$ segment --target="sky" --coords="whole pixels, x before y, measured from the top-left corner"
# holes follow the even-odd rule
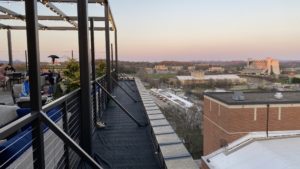
[[[110,4],[118,27],[119,51],[119,56],[120,60],[140,61],[158,61],[167,60],[192,61],[245,60],[249,58],[260,59],[270,56],[282,60],[300,60],[300,0],[253,0],[249,1],[235,0],[130,0],[110,0]],[[48,61],[47,56],[51,54],[57,54],[65,59],[71,56],[71,50],[73,50],[76,58],[78,54],[78,45],[77,32],[73,31],[69,32],[47,31],[39,31],[41,59]],[[26,36],[25,31],[12,31],[14,58],[24,60],[24,51],[26,48]],[[104,39],[104,32],[96,32],[96,58],[105,58]],[[7,60],[7,43],[5,30],[0,30],[0,60]],[[104,16],[102,7],[94,5],[89,8],[90,15]],[[65,13],[72,15],[76,15],[76,5],[64,5],[63,7]],[[24,13],[23,7],[12,2],[8,4],[2,4],[20,13]],[[49,11],[39,6],[39,14],[44,15],[54,15]],[[97,26],[103,26],[103,24],[97,22]],[[51,22],[43,21],[46,25]],[[21,25],[25,23],[17,23]]]

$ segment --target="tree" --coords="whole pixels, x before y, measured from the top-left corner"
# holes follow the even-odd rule
[[[96,76],[100,77],[104,75],[105,75],[106,65],[104,61],[102,59],[99,63],[97,68],[96,69]]]
[[[74,59],[69,59],[66,66],[66,70],[63,71],[64,77],[63,84],[66,85],[67,89],[67,92],[70,92],[80,87],[80,68],[78,62]]]

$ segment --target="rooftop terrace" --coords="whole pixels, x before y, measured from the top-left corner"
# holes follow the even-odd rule
[[[12,119],[0,127],[0,140],[4,140],[0,145],[0,168],[33,168],[37,169],[50,168],[147,168],[192,169],[198,168],[189,153],[152,99],[139,80],[128,77],[118,72],[118,60],[117,29],[108,0],[35,0],[29,1],[9,0],[13,2],[21,3],[25,10],[25,14],[14,11],[12,7],[0,4],[0,20],[18,20],[27,23],[23,26],[0,24],[0,29],[7,30],[9,58],[9,63],[13,64],[12,60],[11,30],[26,30],[27,38],[28,65],[30,92],[29,99],[30,104],[29,109],[16,109],[16,106],[11,107],[8,98],[3,99],[5,104],[2,108],[12,110],[9,114]],[[80,78],[80,88],[73,91],[43,106],[42,105],[40,68],[39,35],[39,30],[78,31]],[[94,31],[105,31],[105,39],[106,69],[104,76],[96,78],[95,67],[95,58]],[[77,16],[68,16],[55,3],[77,3]],[[88,16],[89,3],[104,7],[104,17],[94,17]],[[63,27],[50,25],[42,25],[40,20],[48,20],[63,21],[71,25]],[[38,10],[41,6],[56,14],[49,16],[38,16]],[[94,27],[94,21],[104,21],[104,27]],[[114,46],[110,41],[110,32],[114,30]],[[0,2],[9,2],[6,0],[0,0]],[[103,121],[105,125],[100,125]]]

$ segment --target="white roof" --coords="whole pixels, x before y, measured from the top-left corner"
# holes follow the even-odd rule
[[[177,76],[178,80],[182,81],[185,80],[196,80],[199,79],[192,76]]]
[[[203,158],[211,169],[255,169],[259,168],[270,169],[299,169],[300,163],[300,137],[282,137],[277,135],[278,139],[274,135],[273,139],[259,140],[254,141],[240,146],[231,152],[227,153],[228,152],[224,148],[217,151]],[[206,162],[208,158],[210,162]]]
[[[222,74],[218,75],[204,75],[204,78],[202,79],[191,76],[177,76],[178,80],[210,80],[208,79],[217,80],[222,80],[227,79],[234,80],[241,79],[238,75],[232,74]]]
[[[211,79],[216,80],[231,79],[239,79],[241,78],[237,75],[233,74],[222,74],[220,75],[205,75],[204,78],[206,80]]]
[[[160,89],[151,89],[151,91],[156,93],[164,97],[170,101],[184,108],[189,108],[193,106],[194,104],[191,102],[176,95],[164,90]],[[181,103],[183,104],[180,104]]]

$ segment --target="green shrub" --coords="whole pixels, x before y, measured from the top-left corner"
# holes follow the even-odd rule
[[[69,59],[66,66],[66,70],[64,70],[64,78],[63,82],[65,86],[66,84],[67,90],[67,92],[70,92],[80,87],[80,70],[79,63],[74,59]]]

